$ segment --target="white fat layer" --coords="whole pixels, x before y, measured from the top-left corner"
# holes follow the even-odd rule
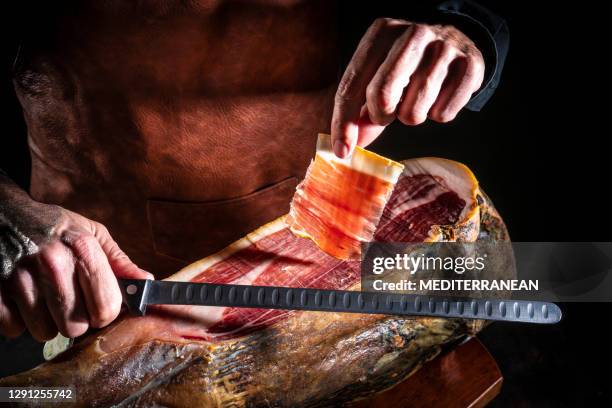
[[[334,154],[331,142],[331,136],[327,134],[319,134],[318,138],[316,155],[320,157],[327,162],[332,163],[340,163],[355,170],[381,179],[390,183],[395,184],[401,174],[403,169],[403,165],[371,152],[367,152],[363,149],[357,146],[351,155],[343,159],[339,158]]]

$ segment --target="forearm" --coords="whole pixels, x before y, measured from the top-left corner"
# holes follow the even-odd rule
[[[44,225],[52,225],[48,222],[40,222],[44,219],[48,220],[59,216],[59,210],[53,206],[46,206],[36,202],[26,192],[13,182],[5,172],[0,172],[0,280],[8,277],[15,266],[22,258],[35,253],[38,249],[36,242],[40,242],[50,235],[51,231]]]

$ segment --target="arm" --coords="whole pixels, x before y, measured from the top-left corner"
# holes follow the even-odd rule
[[[29,34],[27,27],[40,23],[35,18],[44,19],[45,13],[28,13],[24,4],[10,2],[5,21],[10,37],[3,43],[2,56],[2,98],[8,114],[4,132],[9,135],[0,142],[0,164],[6,171],[0,170],[0,335],[15,337],[27,328],[36,339],[41,341],[54,337],[58,331],[71,338],[84,333],[90,327],[103,327],[115,319],[121,308],[121,296],[116,277],[151,278],[151,275],[141,270],[129,260],[113,240],[104,226],[58,206],[36,202],[19,185],[27,185],[29,163],[25,129],[19,104],[13,89],[12,71],[20,40]],[[11,180],[7,173],[18,176]]]
[[[428,118],[440,122],[447,122],[454,119],[460,110],[467,105],[472,110],[479,110],[491,95],[499,80],[507,49],[507,28],[504,21],[478,5],[465,1],[451,1],[428,8],[412,10],[413,21],[391,18],[379,18],[372,23],[360,42],[345,71],[337,90],[331,128],[335,153],[342,158],[350,153],[356,144],[364,146],[376,139],[387,125],[397,118],[406,125],[419,125]],[[395,2],[393,7],[384,9],[393,17],[397,15],[407,15],[406,10],[401,10],[395,5],[405,3]],[[495,38],[499,38],[499,44],[495,44]],[[456,27],[461,26],[466,34]]]

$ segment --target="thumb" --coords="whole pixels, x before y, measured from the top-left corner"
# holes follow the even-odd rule
[[[105,227],[102,228],[95,234],[101,246],[107,257],[109,263],[113,272],[117,278],[136,279],[155,279],[152,274],[140,268],[130,260],[128,256],[123,252],[109,234]]]
[[[332,121],[332,146],[335,154],[340,158],[344,158],[350,155],[353,151],[356,144],[364,148],[371,143],[382,133],[386,126],[375,124],[371,119],[366,105],[363,105],[359,113],[358,119],[341,124],[334,118]]]

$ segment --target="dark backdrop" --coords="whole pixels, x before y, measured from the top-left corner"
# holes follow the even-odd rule
[[[601,87],[607,76],[598,68],[603,62],[596,52],[589,51],[581,34],[590,34],[589,27],[598,13],[595,2],[581,2],[581,6],[574,5],[562,16],[562,6],[553,2],[517,2],[507,0],[483,2],[508,20],[511,33],[510,51],[500,86],[488,105],[479,113],[465,111],[451,124],[428,123],[411,129],[395,123],[387,129],[385,136],[370,146],[375,150],[395,159],[423,156],[440,156],[463,162],[472,169],[504,218],[514,241],[610,241],[608,148],[604,138],[607,114],[602,112],[606,98]],[[595,406],[604,404],[610,397],[607,372],[610,366],[607,329],[611,308],[606,304],[563,304],[564,318],[561,324],[549,327],[497,323],[487,328],[479,336],[497,360],[505,377],[502,393],[493,404],[500,406]],[[27,155],[25,129],[9,78],[10,57],[4,61],[5,76],[2,85],[2,96],[5,108],[0,143],[0,165],[23,185],[27,185],[29,166]],[[0,376],[19,370],[40,360],[39,350],[32,351],[32,340],[25,336],[17,341],[0,340]],[[3,55],[10,56],[12,49],[6,47]],[[585,90],[595,91],[596,96],[586,95]]]
[[[601,111],[610,106],[602,85],[610,75],[599,72],[603,63],[597,48],[589,39],[602,34],[591,30],[599,23],[597,3],[587,1],[573,4],[550,2],[484,1],[487,6],[506,18],[510,29],[510,50],[501,83],[493,97],[480,113],[464,111],[454,122],[445,125],[430,123],[408,129],[396,123],[388,129],[388,136],[374,143],[374,148],[394,158],[421,156],[440,156],[463,162],[474,171],[484,191],[491,197],[504,219],[514,241],[610,241],[610,162],[607,123],[611,115]],[[612,395],[609,385],[611,356],[606,326],[612,311],[610,304],[573,304],[561,304],[565,316],[560,324],[553,326],[537,326],[503,323],[492,324],[478,335],[496,359],[504,376],[503,390],[492,406],[567,406],[610,406]]]

